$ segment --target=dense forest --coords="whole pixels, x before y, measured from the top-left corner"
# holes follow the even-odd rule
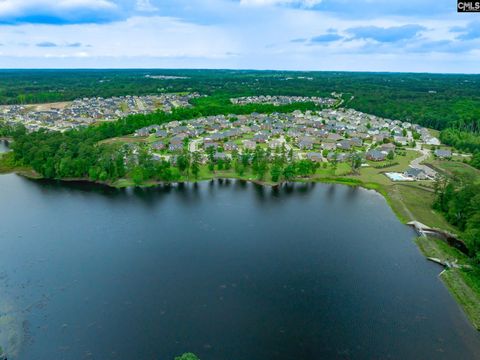
[[[444,179],[438,179],[436,185],[436,199],[434,204],[434,208],[442,212],[450,223],[457,227],[464,232],[464,237],[471,255],[479,265],[480,263],[480,185],[476,179],[457,179],[448,180]]]
[[[232,97],[250,95],[277,95],[328,96],[331,92],[343,93],[347,105],[361,111],[389,118],[410,121],[440,130],[451,128],[471,132],[480,132],[480,75],[460,75],[393,73],[304,72],[217,70],[141,70],[0,70],[0,104],[21,104],[64,101],[82,97],[107,97],[125,95],[141,95],[168,92],[198,91],[203,94],[225,99]],[[184,78],[154,78],[159,76],[172,76]]]

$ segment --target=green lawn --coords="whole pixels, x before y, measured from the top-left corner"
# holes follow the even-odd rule
[[[431,159],[428,163],[445,175],[451,176],[464,177],[475,178],[480,179],[480,170],[473,167],[460,161],[445,160]]]

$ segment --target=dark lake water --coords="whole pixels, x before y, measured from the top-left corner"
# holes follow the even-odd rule
[[[336,185],[297,185],[276,190],[238,182],[209,182],[144,190],[114,190],[88,185],[33,182],[14,175],[0,176],[0,284],[2,296],[0,300],[0,341],[9,341],[10,359],[45,360],[113,359],[166,360],[187,351],[197,353],[202,360],[417,359],[478,359],[480,355],[480,336],[471,326],[438,277],[441,268],[425,260],[412,241],[415,233],[397,220],[383,198],[375,192]]]

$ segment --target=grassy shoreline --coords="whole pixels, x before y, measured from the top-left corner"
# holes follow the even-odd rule
[[[372,173],[371,168],[369,173],[352,174],[348,172],[336,175],[335,171],[323,171],[323,173],[304,178],[298,178],[291,181],[300,183],[311,182],[343,185],[363,188],[375,191],[382,195],[398,219],[404,224],[415,220],[431,227],[459,234],[458,230],[446,222],[442,215],[432,210],[430,204],[430,197],[433,201],[433,191],[427,186],[408,184],[392,184],[386,181],[386,177],[379,171]],[[480,270],[470,271],[463,269],[445,269],[440,276],[446,286],[468,317],[475,328],[480,331]],[[455,259],[461,264],[471,266],[468,258],[457,250],[440,240],[431,238],[419,238],[415,241],[419,249],[425,257],[433,257],[443,260],[451,261]],[[211,180],[224,179],[242,180],[264,186],[278,186],[285,182],[276,183],[268,180],[262,181],[255,179],[250,173],[240,177],[232,171],[219,171],[212,173],[204,170],[197,179],[183,178],[172,183],[207,181]],[[13,162],[10,153],[0,154],[0,173],[14,173],[32,179],[42,178],[30,168],[17,166]],[[124,188],[136,186],[131,179],[122,179],[112,182],[93,181],[87,178],[74,178],[70,179],[56,179],[67,182],[88,182],[116,188]],[[153,187],[169,183],[164,181],[146,181],[139,186],[144,187]],[[418,202],[419,197],[423,201]]]

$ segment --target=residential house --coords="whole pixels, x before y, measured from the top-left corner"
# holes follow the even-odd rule
[[[373,149],[374,150],[369,150],[366,154],[366,158],[371,161],[384,161],[387,157],[387,153],[379,150]]]
[[[416,180],[425,180],[429,179],[428,175],[426,173],[423,169],[417,168],[409,167],[404,173],[405,176]]]
[[[447,149],[446,150],[442,149],[437,149],[436,151],[435,149],[434,155],[439,158],[444,159],[451,158],[452,156],[452,154],[451,150]]]

